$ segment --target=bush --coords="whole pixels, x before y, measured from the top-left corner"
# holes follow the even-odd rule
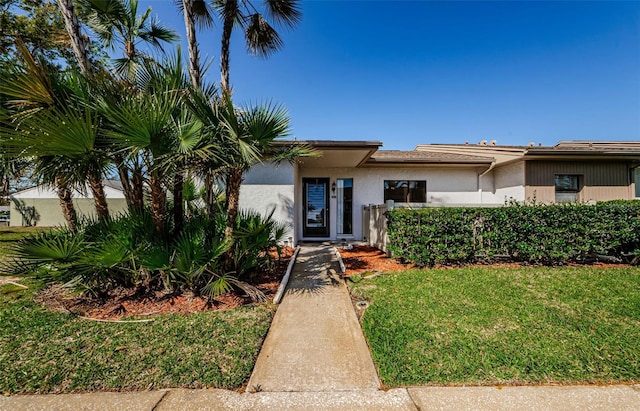
[[[26,237],[13,244],[5,271],[15,275],[36,277],[51,282],[62,282],[99,293],[103,293],[118,286],[187,291],[215,296],[238,287],[257,299],[261,298],[262,293],[239,278],[252,270],[265,267],[269,260],[269,249],[276,247],[283,234],[283,228],[269,216],[263,217],[258,214],[241,213],[237,221],[237,234],[234,243],[225,243],[223,233],[224,225],[198,214],[187,220],[181,233],[175,239],[171,234],[171,221],[167,221],[163,235],[156,235],[149,211],[137,214],[126,214],[104,221],[86,220],[80,223],[77,233],[72,234],[65,228],[52,229]],[[223,254],[230,248],[234,249],[236,270],[228,273],[223,270]]]
[[[412,262],[419,266],[431,266],[435,264],[464,263],[481,256],[492,259],[497,256],[505,257],[515,261],[554,265],[572,261],[580,262],[595,255],[619,256],[623,254],[631,254],[640,248],[640,202],[634,201],[601,202],[594,206],[579,204],[545,205],[528,205],[512,204],[498,208],[457,208],[393,209],[388,214],[388,224],[389,248],[396,257]]]

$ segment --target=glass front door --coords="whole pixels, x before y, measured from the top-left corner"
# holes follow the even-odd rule
[[[337,199],[336,206],[337,206],[336,213],[336,230],[338,236],[345,235],[353,235],[353,179],[337,179],[337,190],[336,195]]]
[[[328,191],[329,187],[329,178],[303,178],[303,237],[329,237],[329,195]]]

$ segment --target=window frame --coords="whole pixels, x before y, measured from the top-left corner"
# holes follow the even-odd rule
[[[427,180],[391,179],[383,181],[383,196],[384,202],[391,200],[397,203],[427,203]],[[406,193],[404,193],[404,200],[399,200],[397,199],[387,195],[388,190],[394,190],[402,187],[398,185],[398,183],[406,183]],[[417,190],[423,190],[423,200],[419,199],[417,201],[413,198],[413,194],[420,191]],[[391,183],[395,183],[393,188],[391,188]]]
[[[566,174],[554,173],[554,203],[571,203],[580,202],[584,176],[580,174]],[[575,177],[575,189],[572,182],[571,188],[562,187],[558,185],[558,177]],[[571,201],[558,201],[558,193],[567,195],[568,194],[574,194],[575,198]]]

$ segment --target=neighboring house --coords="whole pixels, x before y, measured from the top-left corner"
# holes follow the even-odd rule
[[[10,226],[59,226],[66,224],[55,188],[43,186],[38,186],[11,194]],[[104,180],[104,188],[110,213],[114,215],[126,211],[127,207],[121,183],[116,180]],[[95,216],[95,203],[90,190],[87,186],[86,195],[74,190],[73,200],[78,216]]]
[[[432,152],[466,153],[494,158],[491,170],[484,175],[483,184],[493,187],[496,193],[501,192],[505,186],[518,186],[517,192],[512,192],[510,196],[516,200],[541,203],[582,202],[640,198],[640,171],[640,142],[584,141],[561,142],[551,147],[535,146],[531,143],[527,146],[500,146],[489,144],[485,141],[478,145],[446,145],[434,144],[417,146],[416,150]]]
[[[290,241],[362,240],[368,232],[365,209],[392,200],[397,204],[420,207],[453,205],[470,206],[499,206],[510,200],[544,203],[571,201],[596,201],[640,197],[640,191],[634,181],[640,181],[640,142],[619,143],[611,142],[564,142],[552,147],[516,146],[498,146],[494,144],[465,145],[420,145],[411,151],[379,150],[383,143],[376,141],[304,141],[323,153],[320,158],[304,159],[293,165],[262,164],[251,169],[245,176],[240,198],[241,208],[249,208],[265,213],[275,209],[273,217],[288,224]]]

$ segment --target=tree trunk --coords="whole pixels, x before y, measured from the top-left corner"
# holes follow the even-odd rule
[[[92,177],[89,179],[89,183],[94,199],[96,210],[99,220],[104,221],[109,219],[109,214],[108,205],[105,192],[104,191],[104,186],[101,177]]]
[[[214,180],[213,173],[209,170],[207,170],[205,176],[205,193],[206,199],[205,197],[206,209],[207,213],[211,221],[213,222],[216,212],[217,212],[216,207],[216,200],[214,194],[214,190],[213,186],[214,184]]]
[[[133,196],[132,201],[133,205],[132,209],[136,212],[142,212],[144,209],[144,191],[143,186],[144,182],[141,168],[137,163],[132,171],[132,192]]]
[[[193,9],[193,0],[182,0],[185,26],[188,43],[189,61],[189,72],[192,85],[195,89],[201,89],[201,78],[199,56],[199,50],[196,35],[195,21]]]
[[[87,52],[86,44],[81,32],[81,30],[75,10],[73,0],[58,0],[58,4],[64,18],[66,29],[70,37],[73,51],[78,63],[80,69],[83,74],[87,75],[91,75],[91,67]]]
[[[184,205],[183,196],[184,180],[184,176],[182,171],[177,171],[174,177],[173,195],[174,201],[173,216],[174,214],[174,229],[173,233],[174,237],[180,236],[184,225]]]
[[[227,202],[227,214],[225,232],[225,240],[232,242],[239,208],[239,199],[240,189],[243,177],[243,173],[241,169],[232,169],[227,174],[226,182]],[[227,269],[231,269],[233,262],[233,254],[234,252],[233,247],[227,251],[225,260],[226,262]]]
[[[229,60],[230,48],[230,43],[233,27],[237,13],[237,0],[226,0],[224,8],[224,12],[223,19],[224,17],[221,45],[220,65],[221,71],[221,85],[222,91],[230,94],[229,69],[230,64]]]
[[[155,233],[159,236],[163,235],[164,227],[164,217],[166,210],[166,194],[162,188],[161,179],[156,175],[152,175],[149,182],[151,193],[151,214],[154,226]]]
[[[72,232],[76,232],[77,226],[77,215],[72,199],[72,194],[71,190],[61,176],[56,176],[56,182],[57,192],[64,217],[67,223],[68,229]]]
[[[128,167],[126,166],[124,158],[122,155],[116,155],[114,158],[122,186],[126,201],[128,210],[134,209],[134,205],[133,199],[134,195],[131,184]]]

